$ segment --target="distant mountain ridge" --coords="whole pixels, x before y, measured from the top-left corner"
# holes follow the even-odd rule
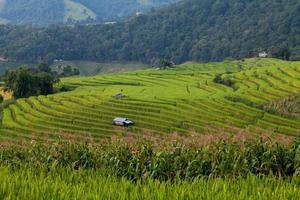
[[[179,0],[0,0],[0,24],[28,25],[39,26],[45,26],[54,24],[79,23],[97,22],[101,22],[114,20],[132,15],[133,15],[137,12],[145,12],[151,9],[172,3]]]

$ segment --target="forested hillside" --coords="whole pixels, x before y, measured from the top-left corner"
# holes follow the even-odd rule
[[[190,60],[202,61],[221,60],[227,57],[244,57],[250,55],[255,51],[268,50],[276,52],[282,49],[296,55],[300,53],[300,2],[296,0],[283,1],[265,0],[250,1],[246,0],[187,0],[164,9],[151,12],[115,25],[102,25],[67,27],[57,27],[38,29],[25,29],[18,27],[0,27],[0,52],[11,59],[21,60],[29,62],[34,62],[41,58],[50,61],[57,58],[67,60],[93,60],[101,62],[116,61],[138,61],[150,63],[155,63],[162,58],[166,58],[178,63]]]
[[[0,17],[8,23],[19,25],[24,24],[37,25],[44,26],[50,24],[59,24],[63,23],[64,15],[64,0],[53,0],[49,1],[41,0],[0,0],[2,5],[0,11]]]
[[[7,23],[20,25],[46,26],[53,24],[66,24],[82,22],[82,23],[101,22],[120,19],[125,17],[133,15],[137,12],[145,12],[153,8],[165,5],[176,1],[178,0],[104,0],[50,0],[0,0],[0,23]]]

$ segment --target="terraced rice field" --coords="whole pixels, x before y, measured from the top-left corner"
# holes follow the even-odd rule
[[[84,137],[91,136],[96,139],[104,138],[116,134],[130,133],[135,134],[142,134],[146,133],[159,134],[178,133],[188,135],[192,133],[215,133],[222,132],[235,133],[246,130],[254,134],[259,134],[266,131],[293,136],[299,134],[300,126],[300,119],[290,119],[267,113],[257,107],[271,101],[300,94],[300,62],[288,62],[272,59],[248,59],[244,61],[231,61],[203,64],[189,63],[166,70],[151,69],[132,72],[109,74],[91,77],[74,77],[62,79],[62,84],[75,87],[73,91],[46,96],[31,97],[26,99],[20,99],[15,103],[4,109],[3,118],[3,127],[0,131],[2,139],[8,140],[25,139],[43,139],[55,138],[62,133],[69,133]],[[114,117],[126,117],[136,122],[134,126],[127,128],[115,127],[112,122]],[[225,73],[223,77],[227,76],[235,82],[235,86],[231,87],[214,83],[215,74]],[[111,96],[120,92],[128,96],[122,99],[115,99]]]

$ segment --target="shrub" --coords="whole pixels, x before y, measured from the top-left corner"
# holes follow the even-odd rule
[[[300,55],[294,55],[290,57],[290,60],[293,61],[300,61]]]
[[[223,77],[222,74],[217,74],[214,79],[213,81],[216,83],[226,85],[226,86],[234,88],[235,83],[236,82],[229,77],[230,76]]]
[[[225,96],[225,99],[227,99],[233,102],[242,103],[251,107],[259,108],[261,107],[260,105],[245,98],[244,98],[237,96]]]
[[[262,106],[263,109],[268,112],[273,114],[277,114],[283,116],[283,117],[296,118],[300,118],[300,95],[295,95],[297,96],[293,96],[285,98],[278,100],[272,101]]]

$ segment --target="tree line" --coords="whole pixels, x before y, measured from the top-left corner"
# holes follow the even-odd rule
[[[186,0],[163,9],[151,12],[129,20],[111,25],[81,25],[62,27],[36,28],[5,26],[0,26],[0,52],[5,56],[13,60],[28,62],[36,62],[41,61],[50,62],[55,59],[74,60],[89,60],[101,62],[122,61],[138,61],[153,64],[158,63],[162,59],[166,59],[176,63],[180,63],[191,60],[196,61],[218,61],[228,57],[241,58],[255,55],[261,51],[272,51],[278,49],[276,56],[286,59],[295,59],[300,53],[300,2],[296,0],[285,1],[263,0],[250,1],[246,0]]]
[[[8,70],[3,77],[5,89],[13,92],[13,96],[16,98],[20,98],[38,95],[45,95],[53,93],[53,85],[58,82],[59,82],[59,78],[52,73],[50,68],[46,64],[42,64],[36,69],[32,68],[22,67],[16,70]]]
[[[58,72],[51,69],[48,64],[44,63],[40,63],[37,68],[29,68],[25,66],[19,68],[15,70],[7,70],[3,76],[2,79],[4,83],[4,90],[12,91],[15,98],[22,98],[32,96],[42,95],[46,95],[54,93],[54,85],[60,82],[60,78],[67,76],[79,75],[80,73],[78,69],[73,68],[70,66],[63,67],[61,72]]]

